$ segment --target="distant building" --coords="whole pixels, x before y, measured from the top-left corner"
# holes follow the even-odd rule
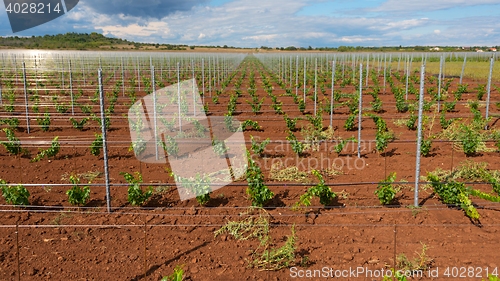
[[[489,49],[489,51],[493,52],[497,52],[497,49],[492,47],[492,48]]]

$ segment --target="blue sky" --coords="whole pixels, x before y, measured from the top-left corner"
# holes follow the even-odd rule
[[[196,45],[224,45],[244,47],[267,47],[308,46],[318,47],[359,46],[411,46],[415,45],[492,46],[500,45],[500,0],[421,0],[417,1],[397,0],[332,0],[182,0],[106,0],[80,0],[80,4],[66,15],[46,24],[15,34],[19,36],[54,34],[70,32],[97,32],[109,36],[142,42]],[[13,36],[4,6],[0,5],[0,36]]]

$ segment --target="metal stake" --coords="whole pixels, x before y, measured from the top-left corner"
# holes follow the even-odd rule
[[[98,73],[100,101],[101,121],[102,134],[103,144],[104,168],[106,192],[107,210],[109,214],[111,211],[111,198],[110,193],[109,174],[108,161],[107,142],[107,138],[106,131],[107,133],[104,105],[104,94],[102,78],[102,70],[103,69],[99,68]]]
[[[423,114],[424,94],[425,72],[425,64],[422,64],[421,71],[420,85],[419,104],[418,127],[417,147],[416,158],[416,166],[415,181],[414,202],[414,206],[417,207],[419,206],[418,197],[419,199],[419,186],[420,170],[421,152],[422,132]]]
[[[23,78],[24,87],[25,103],[26,118],[27,128],[27,132],[29,135],[30,131],[29,117],[28,106],[28,98],[27,87],[26,68],[24,60],[22,64]]]
[[[358,158],[362,157],[361,156],[361,133],[362,125],[361,127],[362,119],[362,96],[363,90],[362,86],[363,78],[363,66],[361,62],[360,67],[360,75],[359,94],[359,105],[358,109],[359,113],[358,120]]]

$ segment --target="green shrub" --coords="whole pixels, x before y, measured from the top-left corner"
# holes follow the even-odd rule
[[[17,155],[22,153],[27,155],[27,151],[22,148],[21,145],[20,141],[15,135],[12,129],[8,128],[4,128],[3,130],[5,133],[8,140],[8,142],[2,141],[0,144],[3,145],[10,154]]]
[[[440,124],[442,128],[443,129],[445,130],[446,129],[453,123],[454,119],[446,120],[445,114],[444,110],[442,113],[441,111],[440,120]]]
[[[464,183],[458,182],[454,180],[450,179],[441,179],[436,175],[432,173],[428,173],[427,178],[434,190],[439,196],[440,200],[445,204],[456,206],[460,206],[468,217],[475,221],[479,220],[479,215],[476,209],[469,198],[470,193],[471,193],[470,189],[466,188]]]
[[[57,136],[52,140],[51,145],[48,149],[38,149],[40,150],[36,157],[30,161],[33,162],[37,162],[41,160],[46,157],[49,158],[54,157],[59,153],[60,149],[60,144],[58,140],[59,137]]]
[[[250,130],[254,130],[258,131],[262,130],[262,129],[261,125],[260,127],[257,121],[247,120],[243,122],[241,127],[242,127],[243,132],[244,131]]]
[[[0,119],[0,125],[5,124],[3,125],[8,125],[10,129],[17,129],[19,127],[19,123],[20,123],[18,118],[8,118],[4,119]]]
[[[144,193],[140,186],[143,181],[142,176],[139,172],[135,172],[135,176],[131,174],[125,172],[121,172],[120,175],[124,176],[125,180],[129,183],[128,192],[128,201],[131,205],[136,206],[141,205],[147,201],[151,197],[153,193],[153,189],[150,185]]]
[[[305,146],[302,142],[298,141],[293,132],[289,131],[288,134],[288,136],[286,138],[290,143],[292,147],[292,149],[296,154],[300,156],[303,152],[305,148]]]
[[[301,113],[304,113],[306,108],[305,101],[302,99],[300,99],[298,103],[298,108]]]
[[[377,132],[376,137],[376,149],[379,153],[385,151],[385,150],[390,142],[392,142],[394,139],[395,138],[393,133],[391,132],[385,131],[387,132]]]
[[[190,178],[186,178],[178,176],[174,174],[175,180],[179,185],[185,188],[194,194],[195,194],[197,202],[202,206],[207,204],[210,200],[210,192],[212,191],[210,187],[211,182],[209,176],[197,174],[195,177]]]
[[[29,205],[29,198],[30,194],[28,190],[22,185],[12,186],[8,186],[6,182],[5,181],[0,179],[0,186],[2,193],[3,197],[4,197],[7,203],[14,205]]]
[[[69,180],[72,185],[73,183],[73,187],[65,193],[68,195],[68,202],[72,205],[85,205],[85,203],[89,200],[90,196],[90,188],[89,186],[81,187],[79,186],[80,180],[77,176],[71,175]]]
[[[89,119],[90,118],[84,118],[80,121],[75,120],[77,119],[71,118],[69,119],[73,127],[74,128],[80,131],[83,131],[85,125]]]
[[[168,135],[165,135],[165,142],[163,141],[161,141],[161,145],[164,150],[166,151],[169,156],[177,156],[179,151],[179,149],[177,141],[172,137]]]
[[[432,139],[426,139],[423,137],[422,136],[421,145],[421,155],[425,157],[429,156],[431,150],[432,144]]]
[[[274,197],[274,193],[264,184],[264,177],[260,168],[254,161],[251,156],[248,150],[247,152],[247,156],[249,163],[248,168],[246,174],[248,185],[246,192],[249,195],[252,202],[252,206],[257,206],[261,207],[268,201]]]
[[[344,127],[347,131],[353,131],[355,127],[356,121],[355,123],[356,117],[356,115],[351,115],[353,114],[349,115],[345,122]]]
[[[184,279],[184,271],[181,265],[180,267],[179,265],[174,268],[174,272],[171,275],[163,277],[161,280],[162,281],[183,281]]]
[[[265,149],[266,146],[270,143],[270,139],[268,138],[262,142],[260,143],[259,143],[255,140],[253,136],[249,136],[251,137],[251,147],[252,151],[256,154],[261,155],[264,153]]]
[[[352,141],[353,142],[357,142],[357,140],[353,137],[346,139],[339,139],[338,142],[334,147],[335,152],[338,154],[340,154],[344,148],[347,143]]]
[[[460,133],[459,137],[461,142],[464,153],[468,156],[471,156],[476,154],[481,141],[480,137],[481,137],[479,132],[469,126],[462,124],[461,123],[460,129]]]
[[[295,205],[296,208],[302,205],[305,206],[311,206],[311,201],[313,197],[317,197],[320,199],[320,203],[325,206],[329,205],[336,196],[336,194],[332,191],[330,187],[326,186],[324,179],[320,172],[316,170],[312,170],[311,173],[318,178],[319,182],[316,186],[309,188],[306,193],[301,196],[299,200]]]
[[[396,197],[397,191],[393,186],[392,184],[396,179],[396,174],[397,173],[393,172],[384,180],[380,182],[379,183],[377,189],[375,193],[379,199],[382,205],[388,205],[392,203]]]
[[[455,110],[456,102],[457,101],[453,101],[451,102],[445,102],[444,104],[444,108],[446,112],[451,112]]]
[[[295,131],[297,129],[296,127],[297,121],[300,119],[298,118],[293,118],[293,119],[288,117],[285,113],[284,118],[287,128],[291,131]]]
[[[411,113],[410,118],[406,121],[406,125],[409,130],[416,130],[417,128],[417,126],[416,122],[418,118],[418,116],[413,113]]]
[[[228,149],[224,141],[216,140],[218,139],[213,139],[212,142],[212,147],[216,155],[220,156],[224,156],[227,154],[228,150]]]
[[[486,85],[482,84],[484,85],[478,85],[475,89],[477,92],[477,98],[478,100],[482,100],[484,96],[486,93]]]
[[[323,128],[322,121],[322,117],[320,112],[319,114],[315,116],[311,115],[307,115],[307,118],[312,125],[313,125],[315,129],[320,130],[324,129]]]
[[[99,156],[103,147],[103,141],[102,134],[95,134],[95,140],[91,143],[90,150],[91,154],[95,156]]]
[[[43,118],[38,118],[37,121],[38,125],[41,126],[42,131],[46,132],[47,130],[48,132],[51,122],[50,114],[47,112],[46,111]]]
[[[373,100],[375,101],[370,102],[373,111],[378,113],[381,112],[382,112],[382,100],[381,102],[380,98],[377,97]]]

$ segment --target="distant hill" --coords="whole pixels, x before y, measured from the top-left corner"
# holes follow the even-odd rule
[[[351,46],[327,47],[320,47],[314,48],[310,46],[308,48],[291,46],[287,47],[270,47],[262,46],[259,48],[243,48],[228,46],[195,46],[153,43],[144,43],[134,42],[122,39],[107,37],[98,33],[94,32],[89,34],[85,33],[71,33],[52,35],[25,37],[12,36],[6,37],[0,37],[0,49],[40,49],[63,50],[144,50],[152,51],[157,50],[179,50],[183,51],[188,50],[221,51],[228,52],[232,51],[237,52],[252,50],[263,52],[298,51],[319,51],[342,52],[398,52],[402,51],[409,52],[415,51],[419,52],[434,51],[446,52],[469,51],[496,51],[499,47],[492,48],[488,47],[468,47],[446,46],[442,47],[430,46],[393,46],[373,47]]]
[[[119,50],[122,49],[128,50],[132,49],[141,50],[155,49],[164,50],[185,50],[189,47],[185,45],[155,44],[133,42],[121,39],[107,37],[101,34],[93,32],[89,34],[85,33],[71,33],[52,35],[25,37],[11,36],[13,37],[0,37],[0,48],[7,49],[53,49],[84,50],[107,49]]]

